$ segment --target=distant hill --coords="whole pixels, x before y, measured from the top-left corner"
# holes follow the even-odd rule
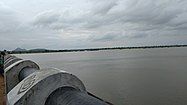
[[[28,50],[21,48],[17,48],[14,50],[9,52],[12,53],[40,53],[49,52],[50,50],[40,48],[36,49],[32,49]]]
[[[21,48],[17,48],[14,50],[13,51],[17,52],[17,51],[21,52],[19,51],[28,51],[25,49]]]

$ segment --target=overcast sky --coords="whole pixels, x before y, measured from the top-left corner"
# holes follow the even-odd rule
[[[14,49],[18,47],[29,49],[36,48],[59,49],[84,48],[103,47],[126,46],[133,46],[156,45],[179,44],[187,44],[187,0],[0,0],[0,50],[5,49],[10,50]]]

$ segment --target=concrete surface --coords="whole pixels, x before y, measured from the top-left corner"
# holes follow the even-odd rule
[[[46,100],[52,92],[59,88],[64,87],[71,87],[80,91],[86,94],[87,93],[85,88],[82,82],[75,76],[69,73],[65,72],[61,70],[55,69],[47,69],[43,70],[40,70],[31,74],[18,84],[7,94],[9,105],[21,105],[19,104],[28,105],[45,105]]]
[[[7,93],[19,83],[19,74],[22,69],[26,67],[28,67],[35,68],[39,70],[39,66],[35,63],[29,60],[21,60],[19,61],[18,61],[14,63],[6,68],[5,69],[5,73],[6,87],[6,93]]]

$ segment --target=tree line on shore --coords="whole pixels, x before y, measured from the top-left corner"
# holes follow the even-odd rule
[[[92,51],[107,50],[112,50],[121,49],[119,50],[126,49],[140,49],[155,48],[163,48],[178,47],[187,47],[187,45],[163,45],[159,46],[148,46],[132,47],[119,47],[103,48],[96,48],[80,49],[72,49],[56,50],[40,49],[23,50],[20,50],[6,51],[10,54],[15,54],[30,53],[44,53],[59,52],[72,52],[87,51]]]

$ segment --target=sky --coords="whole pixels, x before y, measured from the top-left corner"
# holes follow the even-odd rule
[[[56,49],[64,49],[87,48],[109,47],[122,46],[138,46],[161,45],[183,44],[187,44],[187,0],[0,0],[0,50],[6,49],[7,50],[12,50],[18,47],[29,49],[37,48]]]

